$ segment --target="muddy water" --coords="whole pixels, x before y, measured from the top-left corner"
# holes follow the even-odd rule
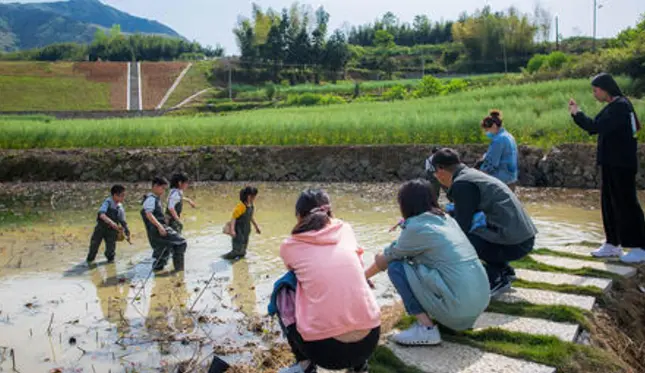
[[[306,184],[259,184],[261,193],[256,203],[256,218],[264,230],[261,235],[252,235],[247,259],[231,264],[218,258],[230,249],[230,239],[220,231],[236,202],[240,184],[210,184],[193,187],[186,194],[198,203],[198,209],[184,208],[185,234],[189,242],[185,275],[180,276],[168,273],[150,276],[151,258],[137,205],[145,190],[144,185],[128,185],[127,213],[133,235],[133,244],[119,243],[116,264],[101,263],[91,270],[82,264],[95,220],[95,210],[105,196],[106,184],[4,184],[0,191],[0,371],[11,371],[13,363],[20,372],[47,372],[53,370],[76,372],[171,371],[179,362],[206,363],[213,351],[232,362],[251,360],[253,353],[275,339],[275,326],[256,320],[265,315],[272,281],[285,270],[278,256],[280,243],[294,225],[294,200]],[[603,239],[597,191],[521,190],[520,194],[540,229],[539,247]],[[387,231],[398,219],[395,184],[334,184],[325,186],[331,195],[336,215],[352,224],[368,253],[367,260],[397,236]],[[393,292],[384,275],[377,279],[377,294],[382,303],[392,302]]]

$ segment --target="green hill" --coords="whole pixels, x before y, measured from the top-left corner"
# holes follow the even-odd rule
[[[42,47],[54,43],[70,42],[87,43],[92,41],[97,28],[109,28],[118,23],[124,33],[132,33],[157,34],[175,37],[181,37],[176,31],[158,22],[133,16],[112,7],[103,4],[98,0],[70,0],[50,3],[34,3],[24,4],[18,3],[0,4],[0,51],[10,51]]]

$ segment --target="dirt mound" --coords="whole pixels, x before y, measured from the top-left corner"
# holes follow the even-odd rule
[[[114,110],[127,110],[127,63],[117,62],[82,62],[74,64],[74,72],[84,74],[87,79],[94,82],[106,83],[110,84],[110,102]]]
[[[145,110],[153,110],[161,101],[167,92],[171,87],[177,78],[186,67],[188,63],[178,62],[161,62],[155,63],[149,62],[141,63],[141,75],[143,90],[142,89],[143,99],[143,106]]]
[[[605,350],[613,353],[637,372],[645,372],[645,266],[641,266],[636,276],[626,279],[615,281],[612,290],[602,298],[600,311],[594,313],[592,321],[592,336],[591,343]]]

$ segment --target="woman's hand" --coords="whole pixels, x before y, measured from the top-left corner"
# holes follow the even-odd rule
[[[579,112],[579,108],[576,102],[572,97],[569,102],[569,113],[570,111],[571,115],[575,115]]]

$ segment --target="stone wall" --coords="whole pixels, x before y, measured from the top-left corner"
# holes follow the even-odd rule
[[[31,181],[146,181],[156,174],[168,176],[178,170],[187,171],[193,179],[200,181],[324,181],[373,182],[405,180],[423,176],[425,159],[430,153],[433,146],[345,146],[323,147],[227,147],[112,149],[34,150],[0,150],[0,182]],[[520,147],[521,186],[585,188],[598,188],[599,177],[595,161],[595,145],[563,145],[546,152],[540,148]],[[466,163],[471,164],[486,151],[486,146],[478,145],[455,146]],[[645,165],[645,145],[639,148],[640,163]],[[639,174],[637,181],[639,188],[645,188],[645,175]]]

